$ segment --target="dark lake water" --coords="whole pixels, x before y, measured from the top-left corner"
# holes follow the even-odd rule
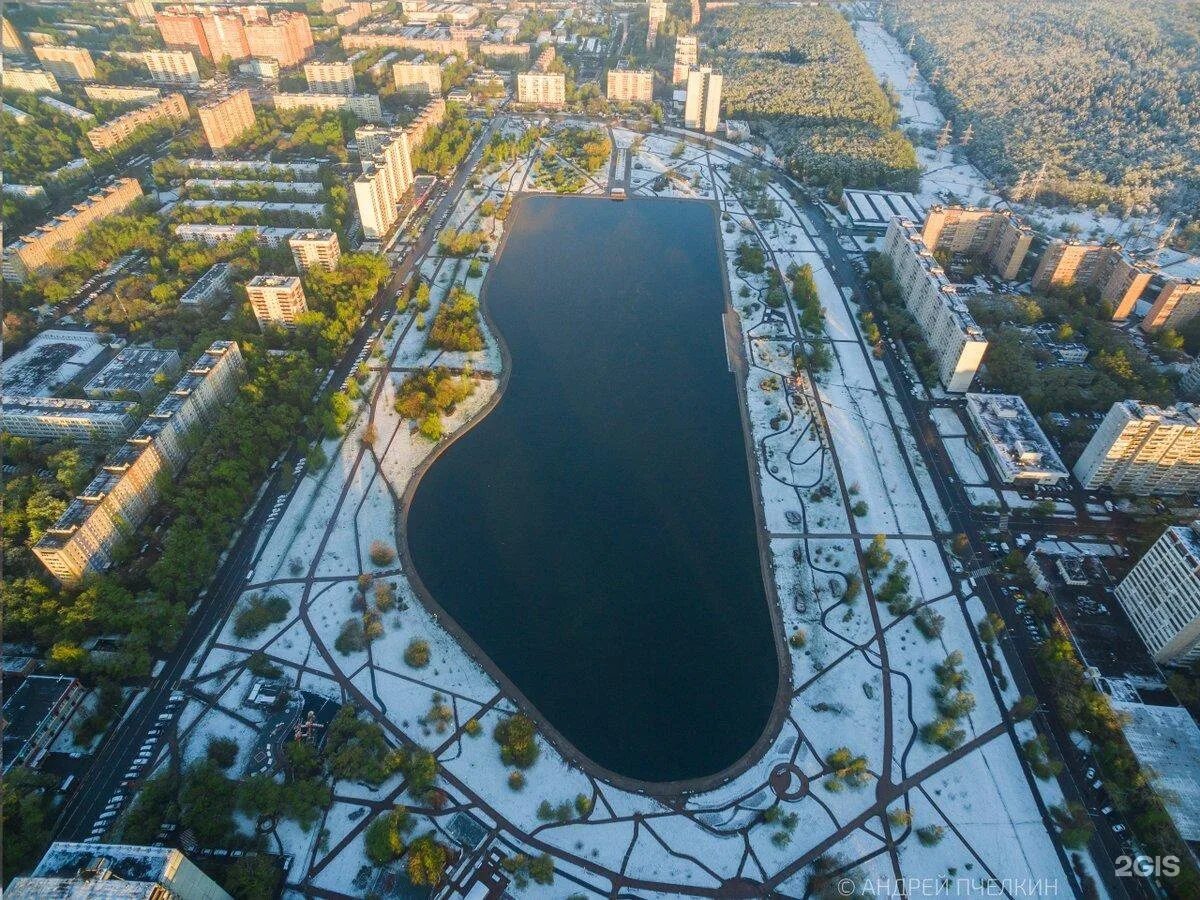
[[[429,590],[558,730],[595,762],[622,775],[656,782],[703,777],[731,765],[758,740],[769,716],[779,676],[757,547],[753,505],[735,381],[728,370],[721,319],[724,297],[716,220],[710,206],[693,201],[529,197],[515,205],[507,241],[485,287],[485,302],[512,355],[512,375],[499,406],[436,460],[414,494],[407,535],[415,567]]]

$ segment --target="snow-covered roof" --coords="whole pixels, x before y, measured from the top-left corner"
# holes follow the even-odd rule
[[[1156,706],[1113,700],[1112,707],[1128,717],[1123,729],[1131,748],[1141,764],[1157,774],[1152,783],[1184,839],[1188,841],[1200,841],[1200,730],[1185,708]]]

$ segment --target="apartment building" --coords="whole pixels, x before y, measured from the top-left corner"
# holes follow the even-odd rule
[[[964,254],[985,260],[996,275],[1005,280],[1014,280],[1031,247],[1035,233],[1010,211],[976,207],[949,206],[935,205],[927,212],[921,238],[932,251],[944,250],[954,254]]]
[[[1032,279],[1032,288],[1040,291],[1077,285],[1095,292],[1099,300],[1112,308],[1114,320],[1123,320],[1129,316],[1154,274],[1154,266],[1132,260],[1118,244],[1085,243],[1056,239],[1047,246]]]
[[[435,28],[414,25],[395,32],[361,32],[343,35],[341,39],[343,49],[351,52],[366,49],[403,49],[429,53],[469,55],[469,42],[461,29]]]
[[[699,48],[698,39],[694,34],[678,35],[676,39],[672,77],[672,85],[681,86],[686,84],[689,71],[698,64],[699,60],[698,50]]]
[[[91,53],[85,48],[72,46],[42,45],[33,48],[33,52],[44,68],[63,81],[87,81],[95,79],[96,69]]]
[[[266,274],[253,277],[246,285],[249,301],[261,330],[266,331],[270,326],[294,327],[297,318],[308,310],[301,280],[296,276]]]
[[[891,220],[884,243],[884,253],[892,263],[895,281],[909,310],[922,330],[928,347],[938,363],[940,381],[948,392],[961,392],[968,390],[987,348],[987,340],[925,243],[917,226],[907,219],[897,217]]]
[[[41,94],[50,93],[57,94],[62,92],[54,73],[43,70],[12,66],[6,64],[3,69],[4,88],[27,93],[36,93]]]
[[[220,151],[234,143],[246,132],[254,127],[256,118],[248,89],[243,89],[198,107],[198,114],[207,143],[213,151]]]
[[[646,40],[646,49],[650,50],[655,46],[659,29],[665,20],[667,13],[667,5],[665,0],[649,0],[647,5],[648,21],[648,28]]]
[[[308,17],[300,12],[275,12],[267,20],[265,16],[253,21],[247,21],[245,27],[247,43],[250,57],[274,59],[284,68],[289,68],[300,64],[312,54],[314,43]]]
[[[52,898],[93,898],[118,898],[152,900],[175,898],[179,900],[232,900],[229,894],[177,850],[172,848],[112,844],[55,842],[48,849],[29,877],[15,878],[7,891],[13,900],[48,900]]]
[[[422,63],[404,61],[394,64],[392,69],[395,86],[400,93],[434,96],[440,95],[442,90],[441,67],[436,63]]]
[[[261,6],[226,8],[219,12],[197,11],[185,6],[172,6],[156,12],[155,20],[164,41],[168,47],[175,49],[194,49],[213,63],[225,59],[237,61],[253,57],[273,59],[285,68],[296,66],[312,54],[313,40],[308,18],[303,13],[284,11],[270,14]]]
[[[1156,662],[1166,665],[1188,665],[1200,658],[1200,521],[1187,526],[1170,526],[1147,551],[1115,589],[1116,596]]]
[[[565,76],[560,73],[523,72],[517,75],[517,103],[532,106],[565,106]]]
[[[179,302],[181,306],[193,308],[206,308],[229,294],[232,280],[233,270],[228,262],[218,262],[211,267],[181,295]]]
[[[304,72],[309,91],[314,93],[351,95],[356,93],[356,85],[353,67],[350,63],[344,62],[320,63],[311,62],[304,65]]]
[[[138,87],[101,84],[88,84],[84,86],[85,95],[91,99],[106,102],[133,103],[158,100],[161,96],[161,90],[154,87]]]
[[[359,135],[356,131],[363,173],[354,182],[354,193],[364,235],[369,240],[384,240],[402,216],[402,205],[413,184],[414,177],[412,169],[410,136],[408,132],[399,130],[384,138],[376,132]]]
[[[294,262],[298,270],[303,273],[314,267],[318,267],[333,271],[337,269],[341,253],[338,237],[333,230],[308,230],[296,232],[288,240]]]
[[[5,54],[23,54],[25,48],[20,34],[13,24],[6,18],[0,17],[0,44]]]
[[[129,0],[124,6],[131,17],[139,22],[153,22],[154,18],[154,7],[150,0]]]
[[[1178,329],[1200,314],[1200,279],[1186,279],[1174,278],[1168,280],[1141,324],[1142,330],[1155,331],[1164,328]]]
[[[686,128],[712,133],[717,130],[719,122],[723,76],[714,72],[710,67],[692,68],[687,75],[684,120]]]
[[[1010,484],[1056,484],[1070,476],[1068,470],[1025,402],[1019,395],[966,393],[968,415],[1000,480]]]
[[[151,80],[159,83],[199,86],[201,79],[193,52],[176,50],[152,50],[129,55],[138,57],[140,62],[147,67]]]
[[[143,195],[140,184],[134,178],[122,178],[33,231],[21,237],[4,248],[3,278],[16,283],[23,283],[32,275],[42,275],[53,271],[60,255],[70,252],[77,240],[90,225],[104,218],[123,211]]]
[[[533,71],[540,73],[548,73],[550,69],[557,57],[556,50],[553,45],[547,45],[540,51],[538,56],[533,65]]]
[[[127,112],[114,119],[90,129],[87,133],[88,140],[97,151],[106,150],[117,146],[129,138],[140,127],[165,122],[172,124],[179,124],[189,119],[190,115],[185,98],[180,93],[173,93],[152,104]]]
[[[445,119],[446,109],[446,101],[440,97],[435,97],[425,104],[415,119],[406,126],[405,130],[408,137],[409,147],[414,150],[422,145],[429,131],[440,126]]]
[[[653,71],[647,70],[615,69],[607,72],[606,94],[609,100],[626,102],[649,103],[653,101]]]
[[[5,671],[6,688],[2,714],[4,725],[2,749],[4,774],[17,767],[39,770],[57,740],[79,711],[88,692],[75,677],[64,675],[30,675],[22,679],[13,691]],[[8,897],[17,896],[13,889],[19,878],[6,891]]]
[[[272,96],[272,102],[275,109],[280,110],[310,109],[320,111],[332,111],[349,110],[361,119],[370,122],[383,122],[383,114],[379,96],[375,94],[353,94],[277,93]]]
[[[177,378],[180,372],[181,363],[178,351],[157,349],[151,346],[130,346],[124,348],[85,384],[83,390],[87,397],[96,400],[122,400],[134,398],[145,401],[158,389],[158,383]]]
[[[132,402],[50,397],[5,395],[0,398],[0,430],[7,434],[38,440],[61,440],[79,444],[103,444],[122,438],[130,432],[137,423],[132,414],[136,405]]]
[[[106,460],[100,471],[33,547],[33,552],[53,576],[66,585],[73,585],[90,572],[102,572],[112,563],[112,554],[131,529],[137,529],[159,497],[161,484],[179,474],[192,449],[187,437],[198,427],[211,427],[217,420],[221,407],[233,400],[244,374],[244,363],[237,343],[229,341],[215,341],[137,429]]]
[[[1200,407],[1185,403],[1164,409],[1134,400],[1126,400],[1114,404],[1083,451],[1073,470],[1080,483],[1089,490],[1107,487],[1115,491],[1139,496],[1186,493],[1200,488]]]

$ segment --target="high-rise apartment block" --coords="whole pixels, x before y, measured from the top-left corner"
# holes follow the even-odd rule
[[[175,50],[154,50],[131,54],[147,67],[151,80],[159,83],[187,85],[199,85],[201,80],[196,60],[192,52]]]
[[[276,275],[256,275],[246,285],[249,301],[261,330],[266,331],[269,326],[293,327],[298,317],[307,311],[307,304],[300,278],[296,276]]]
[[[698,39],[694,34],[678,35],[676,39],[672,77],[672,84],[677,86],[686,85],[689,71],[698,64]]]
[[[51,72],[58,78],[65,81],[84,81],[94,79],[96,74],[95,65],[90,52],[85,48],[71,46],[43,45],[34,47],[34,53],[45,69]]]
[[[1200,314],[1200,279],[1186,279],[1174,278],[1167,281],[1151,308],[1141,323],[1141,327],[1147,331],[1154,331],[1164,328],[1178,329]]]
[[[422,63],[403,61],[395,64],[392,70],[396,88],[401,93],[412,93],[433,96],[440,95],[442,87],[440,66],[436,63]]]
[[[523,72],[517,75],[517,103],[534,106],[561,106],[565,104],[565,76],[560,73]]]
[[[4,248],[3,278],[18,283],[23,283],[32,275],[47,274],[55,269],[61,256],[69,252],[86,229],[95,222],[124,210],[143,195],[139,182],[132,178],[121,178],[67,211],[13,242]]]
[[[356,93],[356,84],[353,66],[346,62],[311,62],[304,65],[304,72],[309,91],[317,93],[351,95]]]
[[[154,18],[154,8],[150,0],[128,0],[124,6],[131,17],[139,22],[153,22]]]
[[[1032,287],[1039,291],[1076,285],[1096,291],[1100,301],[1112,307],[1114,320],[1126,319],[1154,275],[1154,268],[1149,264],[1132,260],[1118,244],[1083,243],[1056,239],[1047,246],[1032,279]]]
[[[90,129],[87,133],[88,140],[96,150],[106,150],[117,146],[131,137],[138,128],[163,122],[178,124],[188,120],[190,115],[185,98],[180,93],[172,93],[149,105],[129,111],[114,119]]]
[[[723,76],[714,72],[710,67],[692,68],[688,73],[687,80],[684,119],[685,127],[711,134],[717,130],[719,122]]]
[[[1090,490],[1107,487],[1115,491],[1139,496],[1186,493],[1200,488],[1200,407],[1184,403],[1165,409],[1133,400],[1114,403],[1072,470],[1083,487]]]
[[[198,107],[198,114],[207,143],[213,151],[220,151],[236,142],[238,138],[255,125],[256,118],[248,89],[243,89]]]
[[[223,8],[221,12],[199,11],[187,6],[166,7],[155,15],[155,19],[165,43],[172,48],[194,49],[213,63],[225,59],[236,61],[257,57],[273,59],[285,68],[298,65],[312,54],[313,40],[308,18],[304,13],[285,11],[268,14],[264,7]]]
[[[606,94],[608,99],[627,102],[650,103],[653,99],[653,70],[612,69],[607,74]]]
[[[86,84],[83,89],[87,97],[94,100],[121,103],[138,103],[159,100],[163,94],[158,87],[142,87],[102,84]]]
[[[216,422],[221,407],[233,400],[244,373],[244,364],[238,345],[230,341],[215,341],[130,437],[107,458],[101,470],[32,548],[51,574],[65,585],[75,584],[89,572],[103,572],[111,563],[114,550],[144,519],[160,494],[161,484],[180,473],[192,449],[187,437],[198,427],[210,426]]]
[[[288,241],[297,270],[303,273],[314,267],[318,267],[333,271],[337,269],[341,253],[337,234],[331,230],[308,230],[295,232]]]
[[[884,253],[892,263],[895,281],[908,308],[922,330],[928,347],[938,363],[940,381],[948,392],[964,392],[968,390],[987,348],[986,338],[925,243],[917,226],[909,220],[897,217],[890,221],[884,244]]]
[[[401,217],[402,204],[413,183],[409,133],[402,130],[393,131],[386,139],[374,131],[365,134],[361,128],[356,134],[363,172],[354,182],[354,193],[364,235],[368,240],[379,241],[385,239]]]
[[[1116,588],[1115,594],[1156,662],[1171,665],[1187,665],[1200,659],[1200,521],[1188,526],[1170,526],[1146,552]]]
[[[649,0],[647,7],[648,19],[648,28],[646,42],[646,49],[652,49],[655,45],[659,29],[665,20],[667,13],[667,5],[665,0]]]
[[[985,260],[996,275],[1005,280],[1014,280],[1033,242],[1033,231],[1010,211],[985,208],[935,205],[927,213],[923,228],[922,237],[927,247],[934,251],[945,250],[953,254],[965,254]]]
[[[5,88],[22,92],[43,94],[48,93],[58,94],[62,92],[54,73],[40,69],[19,67],[6,64],[3,70],[3,82]]]
[[[6,893],[13,900],[48,900],[52,898],[82,900],[101,900],[105,898],[131,900],[232,900],[229,894],[177,850],[172,848],[110,844],[54,842],[49,848],[29,877],[15,878]]]

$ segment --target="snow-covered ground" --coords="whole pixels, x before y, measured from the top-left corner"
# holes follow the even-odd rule
[[[662,194],[700,197],[719,204],[732,307],[748,371],[744,384],[780,617],[792,658],[791,702],[765,752],[722,784],[671,803],[620,787],[569,761],[545,737],[525,790],[513,790],[490,733],[500,716],[515,708],[503,689],[421,602],[398,562],[372,563],[372,544],[396,545],[397,500],[435,448],[394,411],[395,388],[408,371],[433,362],[411,308],[385,326],[377,389],[361,406],[347,435],[326,444],[329,465],[307,474],[260,553],[248,591],[287,597],[288,617],[251,639],[239,639],[227,625],[195,663],[208,702],[192,701],[183,721],[189,757],[220,734],[248,746],[265,715],[244,703],[254,679],[244,668],[250,653],[262,649],[292,684],[340,703],[349,700],[384,726],[391,742],[404,738],[436,753],[447,804],[443,812],[414,805],[419,834],[433,827],[447,843],[450,818],[465,812],[482,824],[490,847],[554,857],[557,883],[523,889],[529,896],[680,896],[743,879],[787,895],[801,895],[811,862],[826,851],[867,878],[985,876],[1066,880],[1058,855],[1000,713],[1004,698],[976,649],[971,632],[980,615],[949,571],[942,538],[947,525],[884,368],[860,341],[854,305],[831,276],[824,245],[784,191],[770,188],[781,214],[772,222],[757,221],[730,183],[730,160],[690,144],[678,155],[672,138],[647,137],[634,152],[630,194],[647,195],[659,173],[676,171]],[[311,887],[353,897],[370,873],[362,836],[377,807],[400,801],[403,786],[397,776],[376,790],[341,782],[321,823],[307,833],[285,822],[275,836],[298,861],[288,875],[290,895]],[[778,267],[809,264],[825,311],[825,329],[802,339],[793,307],[770,311],[763,303],[767,279],[735,267],[740,242],[757,242]],[[957,722],[964,745],[950,753],[921,739],[920,728],[938,718],[934,668],[955,651],[975,706]],[[394,586],[397,606],[382,614],[383,633],[363,650],[341,653],[334,647],[364,574]],[[528,186],[531,158],[480,171],[480,189],[465,197],[447,228],[483,228],[498,241],[503,222],[481,218],[480,203]],[[439,364],[471,367],[478,378],[474,395],[445,420],[447,435],[467,426],[493,397],[502,360],[492,335],[480,353],[437,358]],[[433,286],[429,321],[456,279],[465,277],[466,261],[439,258],[435,251],[420,267]],[[539,820],[538,805],[591,797],[591,811],[560,823]],[[793,370],[793,349],[825,344],[831,367],[820,374]],[[862,782],[836,776],[826,759],[841,747],[863,760]],[[908,608],[893,607],[877,598],[892,574],[908,580]],[[452,718],[442,732],[421,723],[436,691],[446,699]],[[414,637],[428,641],[432,661],[418,670],[404,663],[404,649]],[[878,533],[892,562],[872,573],[863,561]],[[916,627],[917,611],[941,623],[928,637]],[[941,826],[941,842],[918,840],[916,829]],[[615,128],[617,147],[632,148],[637,135]],[[888,819],[895,809],[911,810],[911,826]],[[472,718],[483,725],[478,738],[463,730]]]

